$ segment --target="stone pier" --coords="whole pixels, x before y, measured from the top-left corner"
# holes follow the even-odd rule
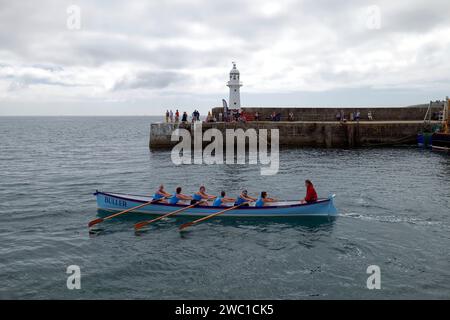
[[[224,134],[226,129],[235,129],[240,128],[244,130],[251,129],[279,129],[280,146],[299,147],[352,148],[374,146],[409,144],[415,144],[417,135],[424,127],[424,117],[430,114],[431,124],[440,124],[437,120],[439,112],[443,109],[443,101],[431,102],[431,111],[427,112],[429,105],[425,104],[406,107],[376,108],[266,108],[248,107],[242,108],[242,112],[250,119],[257,112],[261,121],[235,122],[225,122],[203,123],[203,131],[213,128],[217,128]],[[150,148],[170,148],[178,142],[171,142],[171,133],[179,126],[193,131],[193,124],[153,123],[150,129]],[[343,113],[346,119],[350,119],[350,113],[354,113],[360,112],[360,121],[336,121],[336,115]],[[224,108],[212,108],[212,114],[219,120]],[[265,120],[273,113],[280,115],[281,121],[269,121]],[[294,117],[293,121],[286,121],[291,113]]]
[[[241,128],[245,130],[252,128],[258,132],[259,129],[279,129],[279,146],[294,147],[313,147],[336,148],[348,148],[410,144],[415,144],[417,134],[423,129],[423,121],[363,121],[355,122],[319,121],[268,122],[264,121],[259,122],[237,123],[203,123],[202,127],[203,131],[207,130],[211,128],[216,128],[224,134],[226,129],[236,129]],[[178,142],[171,142],[171,134],[177,127],[184,128],[193,132],[193,124],[188,124],[151,123],[150,132],[150,148],[169,148],[173,146]]]

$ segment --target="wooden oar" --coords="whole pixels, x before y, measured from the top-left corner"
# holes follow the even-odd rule
[[[214,217],[224,213],[228,211],[233,210],[248,203],[249,202],[244,202],[244,203],[234,206],[207,216],[205,217],[203,217],[194,221],[188,222],[184,224],[182,224],[179,228],[180,231],[188,227],[196,224]]]
[[[115,217],[126,213],[131,211],[145,206],[162,200],[167,198],[168,197],[163,197],[163,198],[155,200],[152,200],[148,202],[142,204],[123,211],[113,214],[104,218],[98,218],[89,222],[88,225],[88,227],[92,227],[94,225],[104,221]]]
[[[154,219],[146,221],[143,221],[135,224],[135,230],[138,230],[143,227],[147,225],[160,220],[166,217],[171,216],[178,213],[190,208],[191,208],[203,202],[205,202],[208,200],[202,200],[198,202],[196,202],[196,203],[183,208],[166,214],[158,217]]]

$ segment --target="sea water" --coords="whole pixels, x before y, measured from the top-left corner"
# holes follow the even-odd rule
[[[281,149],[279,172],[273,176],[261,176],[259,165],[173,165],[170,159],[170,150],[151,151],[148,147],[150,122],[162,119],[149,117],[0,117],[0,298],[41,299],[107,299],[111,298],[188,299],[314,299],[340,298],[350,299],[450,298],[450,157],[411,147],[344,150],[340,149]],[[135,213],[97,225],[100,230],[91,235],[86,224],[98,215],[93,191],[100,190],[149,195],[163,182],[170,193],[179,185],[185,193],[194,193],[202,183],[209,193],[217,194],[223,189],[232,197],[245,187],[254,197],[262,190],[279,199],[299,199],[305,195],[304,179],[312,179],[320,197],[336,193],[335,204],[340,214],[336,220],[317,221],[304,218],[291,220],[229,219],[212,219],[180,234],[178,227],[187,218],[177,217],[164,220],[136,235],[133,224],[146,218]],[[78,266],[80,271],[80,289],[67,289],[68,266]],[[380,289],[367,289],[368,266],[378,266],[380,271]]]

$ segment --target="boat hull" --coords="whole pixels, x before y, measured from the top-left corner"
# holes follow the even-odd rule
[[[310,216],[337,216],[337,211],[334,205],[334,194],[328,198],[324,199],[320,199],[316,202],[303,204],[292,202],[280,202],[273,206],[258,207],[250,206],[237,208],[226,212],[220,216],[229,217],[287,217]],[[152,201],[151,197],[104,192],[97,191],[94,195],[96,196],[98,210],[117,212],[129,209],[147,202]],[[188,204],[179,204],[173,205],[165,203],[154,203],[134,210],[132,212],[155,215],[163,215],[182,208],[188,206]],[[179,214],[185,216],[206,216],[223,210],[227,208],[226,206],[204,206],[200,205],[195,207],[187,209]]]
[[[432,137],[432,150],[437,151],[446,152],[450,152],[450,134],[448,133],[434,133]]]

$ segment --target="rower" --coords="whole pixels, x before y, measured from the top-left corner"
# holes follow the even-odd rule
[[[221,191],[221,195],[214,200],[213,205],[214,206],[222,206],[224,203],[229,202],[234,202],[236,199],[228,197],[226,197],[226,195],[225,191]]]
[[[276,199],[272,198],[268,198],[267,196],[267,192],[263,191],[260,196],[257,200],[255,204],[256,207],[262,207],[266,204],[264,203],[273,202],[277,201]]]
[[[199,191],[193,194],[192,199],[190,205],[194,204],[200,201],[205,199],[207,200],[211,200],[217,198],[216,196],[211,195],[207,195],[205,186],[200,186]],[[205,201],[201,203],[207,205],[209,204]]]
[[[302,201],[301,199],[301,203],[312,203],[317,201],[318,197],[314,187],[311,181],[309,180],[305,180],[306,194],[305,198]]]
[[[177,204],[179,200],[192,200],[192,197],[185,195],[181,193],[182,189],[181,187],[177,187],[176,190],[176,191],[169,200],[169,204]]]
[[[164,199],[162,198],[167,198],[171,196],[172,195],[164,190],[164,185],[161,184],[159,187],[159,188],[155,193],[153,197],[153,200],[157,202],[164,202]]]
[[[250,205],[248,203],[244,204],[242,203],[254,201],[258,199],[249,196],[247,190],[243,190],[239,196],[237,198],[234,204],[235,206],[240,205],[246,206]]]

